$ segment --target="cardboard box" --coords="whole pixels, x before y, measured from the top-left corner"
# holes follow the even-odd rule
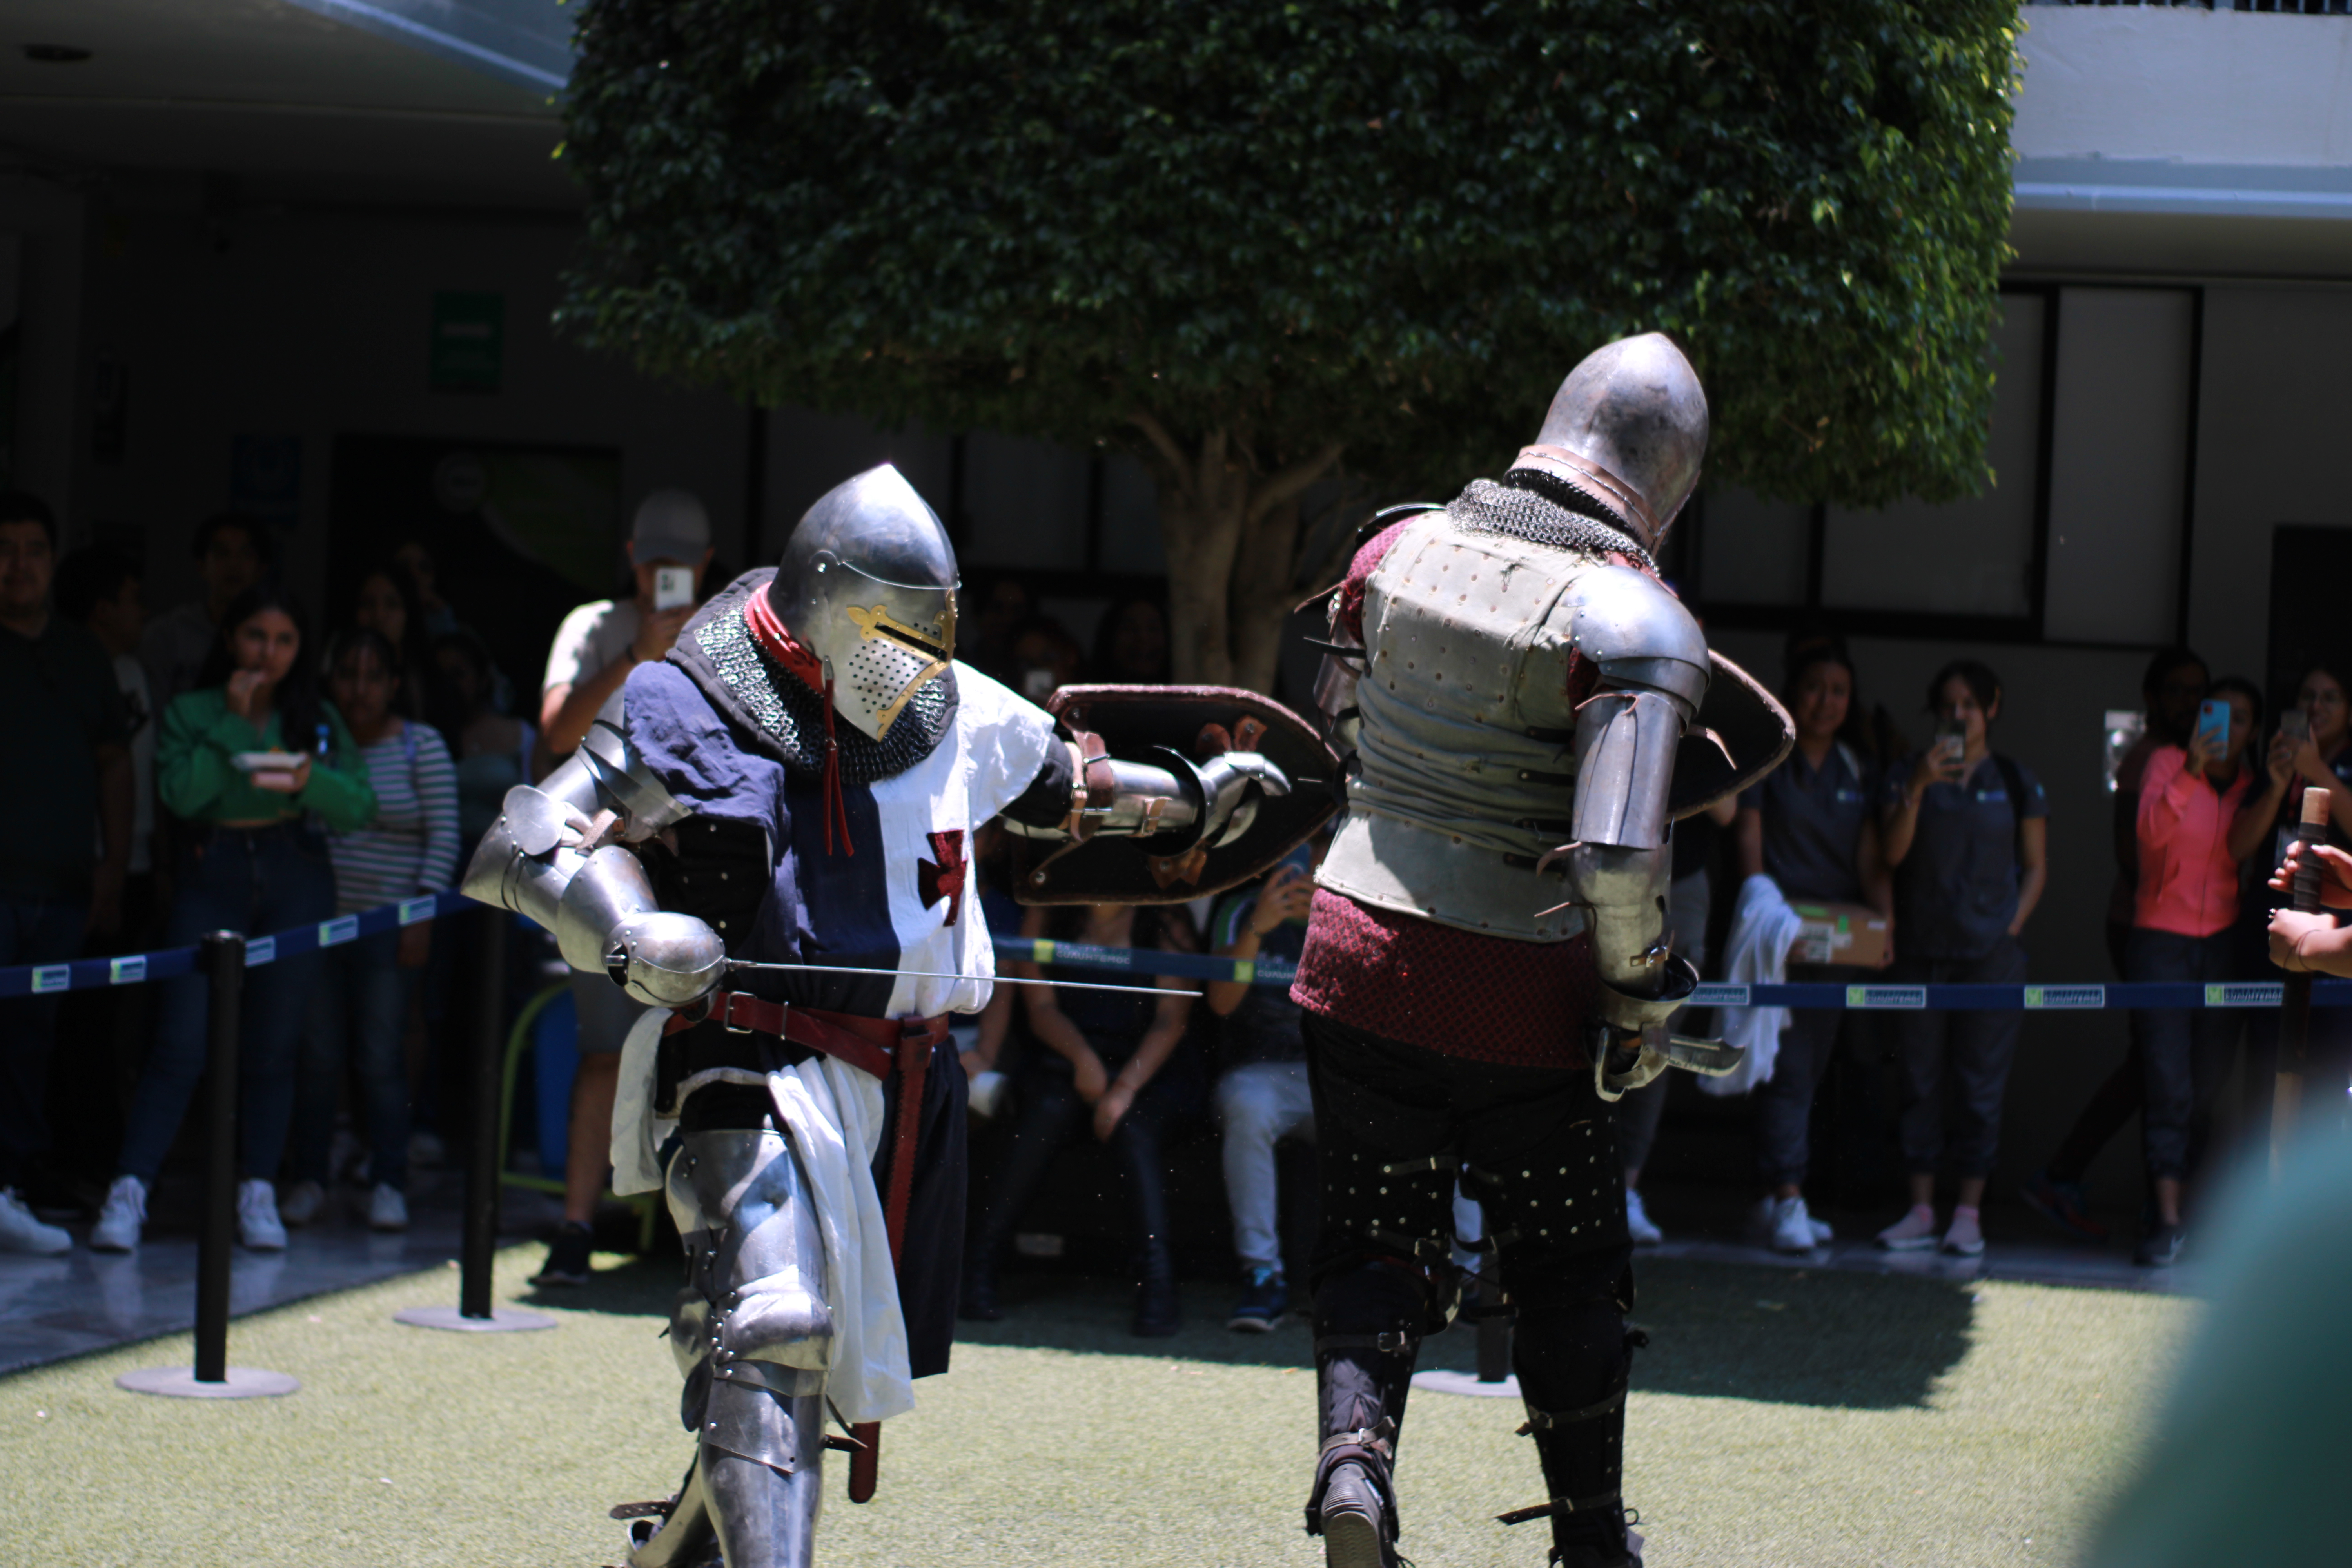
[[[1791,901],[1791,906],[1802,922],[1786,958],[1790,963],[1838,964],[1874,968],[1884,965],[1892,938],[1888,918],[1864,905],[1841,903],[1803,903]]]

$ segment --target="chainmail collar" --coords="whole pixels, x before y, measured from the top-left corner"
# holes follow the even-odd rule
[[[823,771],[825,737],[824,699],[772,658],[756,641],[745,621],[743,607],[750,595],[765,591],[772,568],[747,573],[719,593],[697,615],[668,656],[753,744],[798,773],[817,774]],[[898,774],[929,755],[949,731],[959,706],[953,668],[917,691],[879,742],[836,716],[835,731],[842,777],[863,784]]]
[[[1486,479],[1474,480],[1446,509],[1453,524],[1468,531],[1502,533],[1551,546],[1598,555],[1619,552],[1653,575],[1656,570],[1652,555],[1618,524],[1561,502],[1555,495],[1562,490],[1573,500],[1587,500],[1592,512],[1601,511],[1601,503],[1549,477],[1515,470],[1501,484]]]

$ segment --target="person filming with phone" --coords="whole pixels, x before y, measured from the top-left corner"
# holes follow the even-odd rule
[[[1949,664],[1930,682],[1927,696],[1938,727],[1928,748],[1889,772],[1880,819],[1884,857],[1896,875],[1897,959],[1888,979],[1900,984],[2020,984],[2026,978],[2026,954],[2017,940],[2047,886],[2047,806],[2043,787],[2021,764],[1990,751],[1988,732],[2001,710],[2003,692],[1997,676],[1980,662],[1963,659]],[[2020,1011],[1920,1011],[1893,1015],[1902,1098],[1900,1140],[1909,1175],[1911,1208],[1876,1238],[1889,1249],[1912,1250],[1938,1247],[1933,1200],[1940,1166],[1958,1178],[1958,1201],[1940,1248],[1967,1257],[1983,1252],[1979,1205],[1997,1150],[2002,1100],[2021,1025]]]
[[[2259,689],[2242,679],[2225,678],[2212,684],[2185,744],[2161,744],[2149,753],[2142,776],[2137,823],[2138,872],[2134,922],[2126,944],[2126,979],[2134,983],[2214,984],[2234,978],[2234,928],[2239,913],[2239,865],[2259,847],[2285,788],[2284,769],[2274,768],[2260,792],[2247,756],[2261,730]],[[2135,1009],[2130,1017],[2143,1071],[2143,1143],[2156,1212],[2135,1256],[2139,1264],[2158,1268],[2177,1261],[2183,1237],[2182,1194],[2228,1063],[2239,1020],[2224,1009]]]
[[[708,515],[698,498],[682,489],[660,489],[646,496],[636,510],[627,548],[634,584],[632,597],[583,604],[566,616],[552,644],[542,686],[536,763],[542,775],[576,750],[596,720],[621,724],[624,684],[636,666],[663,659],[702,600],[702,578],[713,555]],[[644,1008],[603,977],[573,973],[570,982],[578,1018],[579,1067],[572,1089],[562,1220],[546,1264],[534,1281],[543,1285],[585,1284],[589,1277],[591,1220],[605,1183],[612,1109],[624,1037]]]

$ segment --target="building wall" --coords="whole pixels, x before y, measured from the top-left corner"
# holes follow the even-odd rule
[[[239,434],[300,437],[300,517],[289,538],[289,579],[314,603],[324,587],[332,440],[340,433],[605,446],[620,449],[625,505],[656,486],[693,489],[709,507],[721,552],[740,558],[749,416],[725,397],[667,387],[556,338],[548,321],[572,234],[555,225],[406,214],[239,214],[210,223],[184,211],[114,209],[95,219],[82,326],[86,360],[112,359],[129,369],[129,406],[121,461],[110,467],[92,461],[88,429],[77,432],[79,479],[71,510],[77,526],[144,538],[151,605],[170,605],[195,592],[186,544],[197,519],[229,503],[232,445]],[[497,393],[432,392],[427,380],[432,295],[438,289],[486,290],[505,296],[503,378]]]
[[[82,403],[81,300],[84,289],[86,199],[56,185],[30,180],[0,180],[0,232],[17,240],[20,354],[16,392],[15,484],[42,496],[63,515],[72,510],[77,410]]]

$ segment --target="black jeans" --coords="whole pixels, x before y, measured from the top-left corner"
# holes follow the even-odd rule
[[[1811,1143],[1811,1110],[1849,1016],[1844,1009],[1792,1009],[1769,1078],[1754,1091],[1757,1172],[1768,1190],[1785,1184],[1802,1184],[1806,1179]],[[1786,971],[1789,984],[1856,984],[1874,977],[1874,972],[1846,965],[1791,965]]]
[[[2134,1009],[2130,1021],[2143,1075],[2143,1141],[2147,1174],[2152,1178],[2183,1179],[2189,1174],[2228,1063],[2240,1021],[2230,1009]],[[2127,978],[2135,983],[2203,983],[2226,981],[2232,972],[2232,933],[2228,930],[2200,938],[2146,928],[2134,928],[2127,947]]]
[[[1187,1058],[1188,1046],[1181,1044],[1136,1097],[1109,1140],[1126,1204],[1129,1241],[1139,1268],[1156,1255],[1164,1258],[1171,1233],[1166,1151],[1173,1137],[1206,1113],[1205,1089],[1196,1061]],[[1020,1110],[1000,1168],[982,1214],[971,1262],[982,1269],[994,1268],[1022,1214],[1035,1194],[1056,1154],[1081,1138],[1091,1138],[1094,1108],[1078,1094],[1070,1075],[1040,1064],[1019,1079]]]
[[[1895,1013],[1894,1026],[1903,1090],[1901,1141],[1908,1172],[1934,1175],[1941,1165],[1961,1179],[1988,1176],[1993,1168],[2005,1092],[2021,1026],[2021,1011],[1925,1011]],[[1985,955],[1968,960],[1898,960],[1889,979],[1893,984],[2020,984],[2026,975],[2026,955],[2014,939],[2005,939]]]

